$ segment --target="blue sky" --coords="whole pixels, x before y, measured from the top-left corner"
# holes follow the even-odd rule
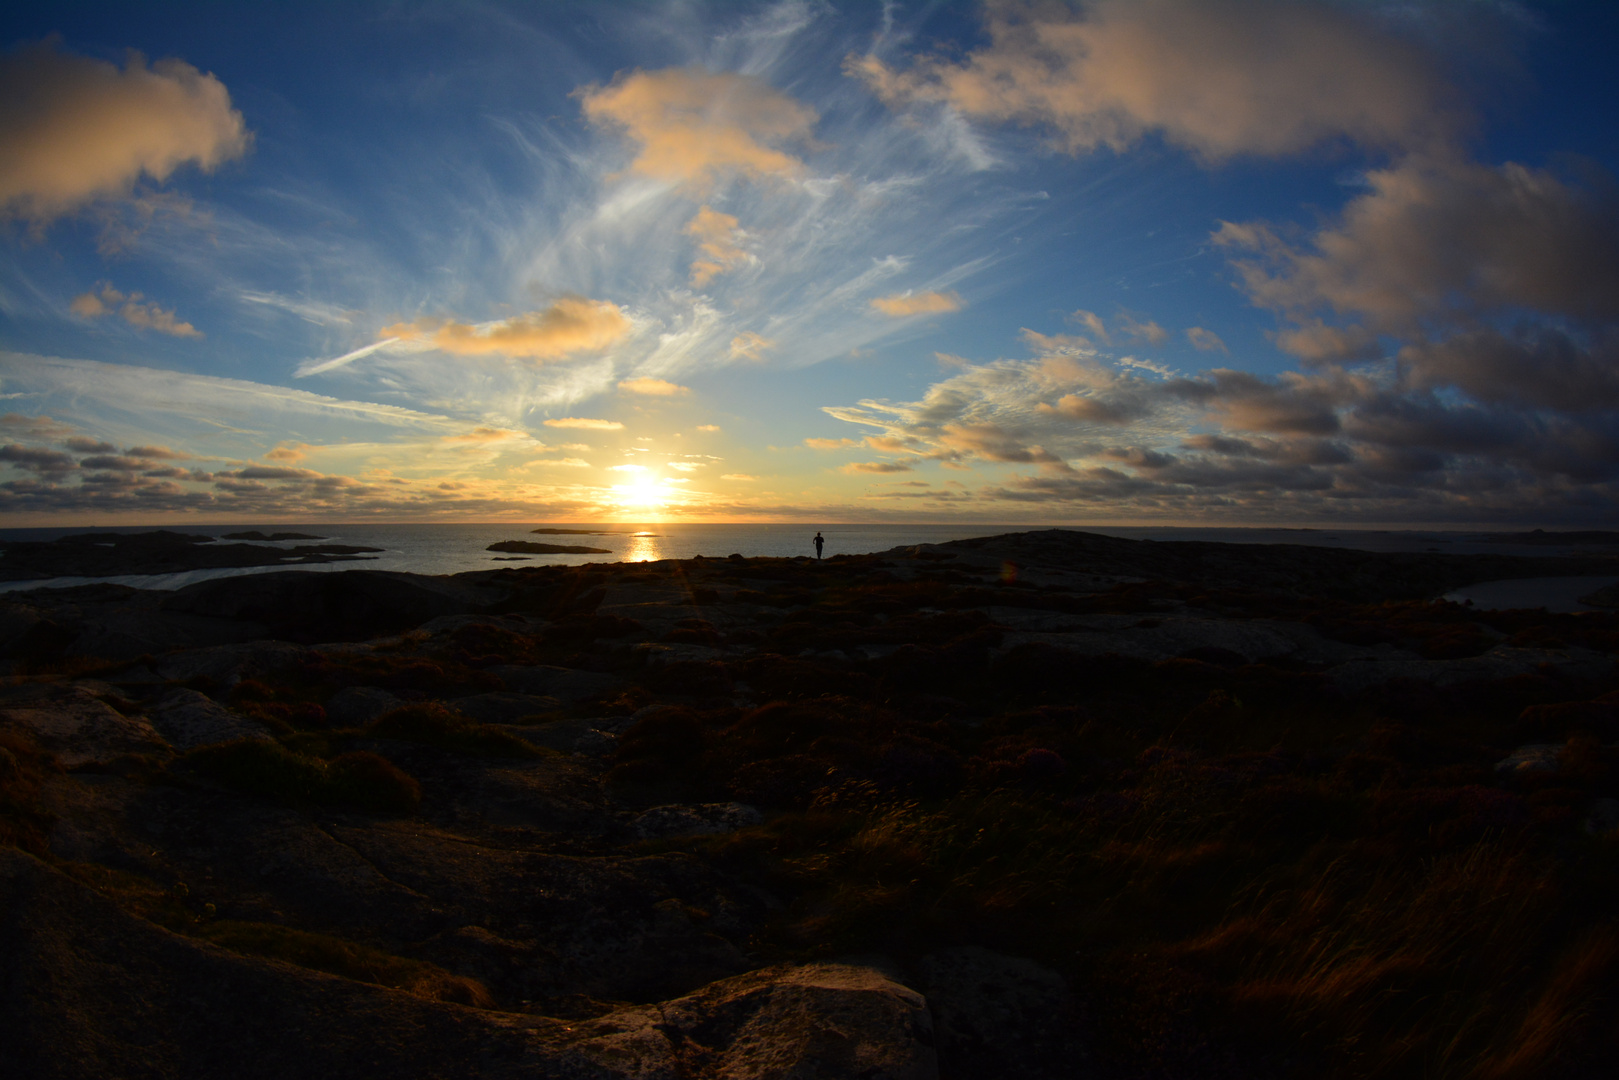
[[[1619,16],[1611,4],[1095,0],[1071,4],[629,4],[55,5],[0,20],[0,512],[13,524],[268,520],[883,520],[1084,523],[1549,525],[1611,522],[1619,483],[1619,100]]]

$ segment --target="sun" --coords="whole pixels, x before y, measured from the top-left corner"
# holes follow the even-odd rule
[[[617,504],[623,507],[633,509],[650,510],[662,507],[670,494],[668,487],[658,477],[643,477],[626,484],[614,485],[613,490]]]

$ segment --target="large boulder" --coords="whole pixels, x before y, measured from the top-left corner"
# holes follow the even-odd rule
[[[680,1036],[690,1075],[741,1080],[756,1078],[899,1080],[930,1080],[939,1074],[931,1020],[923,997],[870,967],[827,963],[769,968],[717,982],[689,996],[662,1004],[663,1021]]]

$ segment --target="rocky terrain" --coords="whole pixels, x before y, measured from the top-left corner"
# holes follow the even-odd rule
[[[383,549],[360,546],[332,544],[300,545],[290,549],[268,547],[255,543],[218,544],[211,536],[159,531],[135,534],[91,533],[62,537],[52,541],[0,541],[0,581],[40,580],[55,577],[137,575],[161,574],[195,570],[326,563],[363,559]],[[294,533],[278,533],[271,536],[253,532],[226,535],[225,539],[264,541],[321,539]]]
[[[156,593],[107,584],[0,596],[0,1040],[15,1076],[1064,1077],[1601,1076],[1619,1028],[1619,771],[1619,616],[1474,611],[1428,598],[1479,579],[1615,572],[1615,563],[1134,541],[1046,531],[825,560],[714,557],[678,562],[502,569],[438,578],[370,571],[261,573]]]

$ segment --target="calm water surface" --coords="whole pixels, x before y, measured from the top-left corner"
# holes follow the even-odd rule
[[[696,555],[813,556],[812,538],[818,528],[826,538],[825,555],[870,553],[908,544],[933,543],[1040,528],[1028,525],[704,524],[599,525],[560,523],[502,524],[297,524],[169,525],[174,531],[215,536],[229,532],[300,532],[322,537],[326,542],[384,548],[375,559],[298,567],[311,573],[363,568],[429,574],[447,574],[489,568],[691,558]],[[1596,550],[1492,543],[1481,532],[1088,526],[1076,530],[1132,539],[1302,545],[1388,552],[1403,551],[1552,555]],[[1549,579],[1531,579],[1517,589],[1481,593],[1482,584],[1451,595],[1458,600],[1472,599],[1477,606],[1543,606],[1533,601],[1540,595],[1553,610],[1579,610],[1575,597],[1616,579]],[[0,591],[106,582],[156,589],[172,589],[211,578],[273,572],[278,566],[103,578],[61,578],[21,582],[0,582]],[[526,540],[607,548],[606,555],[537,555],[524,560],[502,560],[485,548],[500,540]],[[95,531],[142,532],[153,527],[0,529],[0,540],[43,540]],[[531,528],[601,529],[602,535],[533,535]],[[287,548],[314,541],[293,541],[273,545]]]

